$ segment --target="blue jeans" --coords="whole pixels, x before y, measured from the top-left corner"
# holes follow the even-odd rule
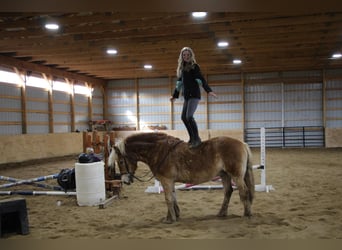
[[[182,115],[181,117],[183,122],[186,122],[193,118],[193,116],[197,108],[198,104],[200,100],[196,98],[192,98],[188,100],[185,100],[183,104]]]
[[[196,141],[200,140],[198,132],[198,128],[195,120],[193,116],[198,106],[200,99],[194,98],[190,98],[192,99],[185,100],[183,104],[183,106],[181,118],[187,130],[190,137],[190,142]]]

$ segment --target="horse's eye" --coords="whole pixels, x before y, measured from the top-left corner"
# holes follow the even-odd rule
[[[119,159],[119,164],[122,165],[124,164],[124,160],[122,158],[120,161]]]

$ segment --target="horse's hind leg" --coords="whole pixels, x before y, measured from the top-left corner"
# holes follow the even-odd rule
[[[228,207],[231,196],[233,192],[233,188],[231,185],[231,176],[229,175],[225,172],[221,172],[220,175],[222,182],[224,190],[224,197],[222,205],[220,210],[217,216],[222,217],[228,216],[227,215],[228,211]]]
[[[173,204],[175,212],[176,218],[179,218],[180,216],[180,211],[177,200],[175,188],[173,188],[172,194]]]
[[[247,186],[243,178],[238,178],[240,179],[236,179],[236,184],[239,191],[239,193],[240,199],[243,204],[244,208],[244,216],[249,217],[251,216],[251,202],[249,196],[249,191]]]

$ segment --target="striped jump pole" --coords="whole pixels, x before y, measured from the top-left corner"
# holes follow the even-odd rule
[[[264,127],[263,127],[261,128],[260,129],[260,165],[255,165],[254,164],[253,169],[257,169],[261,171],[260,176],[260,184],[256,184],[255,186],[255,190],[257,191],[264,192],[268,192],[274,189],[272,185],[267,185],[266,182],[266,142],[265,140],[266,136],[266,132]]]
[[[39,177],[25,180],[16,181],[18,182],[9,183],[1,185],[0,184],[0,188],[6,188],[20,185],[34,183],[34,182],[38,182],[51,179],[54,179],[58,178],[59,174],[54,174],[52,175],[43,176]],[[1,177],[5,178],[7,177],[1,176],[0,179],[0,180],[2,179]],[[10,179],[14,180],[13,178]],[[8,178],[10,178],[9,176]]]
[[[25,183],[21,183],[23,184],[26,184],[33,185],[37,187],[44,188],[53,189],[51,190],[60,191],[64,189],[59,186],[55,186],[43,183],[29,182]],[[0,180],[3,180],[15,183],[22,181],[26,181],[24,180],[15,178],[4,176],[0,176]]]
[[[17,191],[0,191],[0,195],[33,195],[31,196],[38,195],[48,195],[71,196],[75,196],[76,194],[76,192],[72,192],[56,191],[41,191],[23,190],[19,190]]]

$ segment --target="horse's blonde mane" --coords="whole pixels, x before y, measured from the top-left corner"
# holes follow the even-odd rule
[[[108,166],[110,167],[114,167],[114,162],[118,160],[118,156],[115,150],[114,149],[113,147],[112,150],[108,158]],[[122,154],[125,154],[125,141],[123,139],[119,139],[115,144],[115,148],[116,146]]]
[[[126,154],[125,145],[125,140],[121,139],[119,139],[116,143],[115,145],[119,150],[121,153],[121,154],[125,155]]]

